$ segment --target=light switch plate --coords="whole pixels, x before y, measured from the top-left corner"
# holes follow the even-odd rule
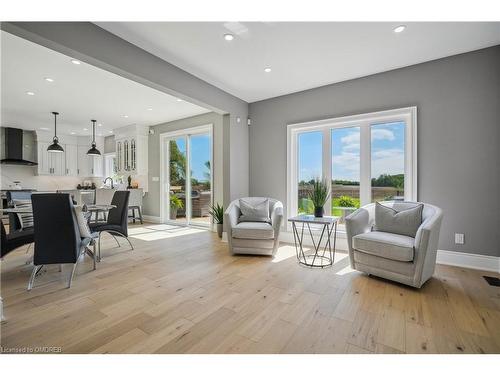
[[[158,177],[152,177],[152,181],[155,182],[159,182],[160,178]]]
[[[455,233],[455,244],[464,244],[464,234],[462,233]]]

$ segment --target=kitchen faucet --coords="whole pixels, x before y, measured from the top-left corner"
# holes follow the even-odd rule
[[[115,188],[114,187],[113,180],[111,177],[106,177],[104,181],[102,182],[106,185],[108,179],[112,180],[111,181],[111,189]]]

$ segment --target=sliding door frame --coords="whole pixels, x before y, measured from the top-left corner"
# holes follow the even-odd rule
[[[206,134],[210,134],[210,178],[211,200],[210,204],[214,203],[214,150],[213,123],[162,133],[159,138],[160,144],[160,218],[162,223],[174,224],[181,226],[197,226],[206,227],[206,225],[193,223],[190,220],[192,214],[191,209],[191,182],[190,173],[191,145],[190,136],[195,135]],[[170,205],[165,195],[170,191],[170,168],[166,168],[166,158],[169,157],[169,145],[166,141],[171,138],[185,137],[186,141],[186,196],[185,203],[186,219],[185,223],[181,223],[174,220],[170,220]],[[213,220],[211,217],[209,227],[213,229]]]

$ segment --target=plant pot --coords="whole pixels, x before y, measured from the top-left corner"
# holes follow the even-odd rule
[[[324,213],[324,208],[322,207],[315,207],[314,210],[314,216],[317,217],[323,217]]]
[[[222,238],[223,229],[223,225],[224,224],[220,223],[215,224],[217,225],[217,233],[219,238]]]
[[[170,220],[175,220],[177,216],[177,207],[170,207]]]

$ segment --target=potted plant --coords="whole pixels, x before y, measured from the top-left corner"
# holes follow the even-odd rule
[[[223,222],[224,210],[223,206],[218,204],[214,205],[211,205],[210,208],[209,213],[213,218],[216,223],[217,227],[217,233],[220,239],[221,237],[222,239],[223,226]]]
[[[171,220],[175,220],[177,216],[177,211],[179,208],[183,208],[183,203],[181,199],[177,196],[174,194],[170,194],[169,198],[170,202],[170,218]]]
[[[330,190],[326,181],[324,180],[316,179],[313,184],[313,189],[309,193],[309,198],[312,202],[314,207],[314,217],[323,217],[324,211],[324,206],[330,195]]]

